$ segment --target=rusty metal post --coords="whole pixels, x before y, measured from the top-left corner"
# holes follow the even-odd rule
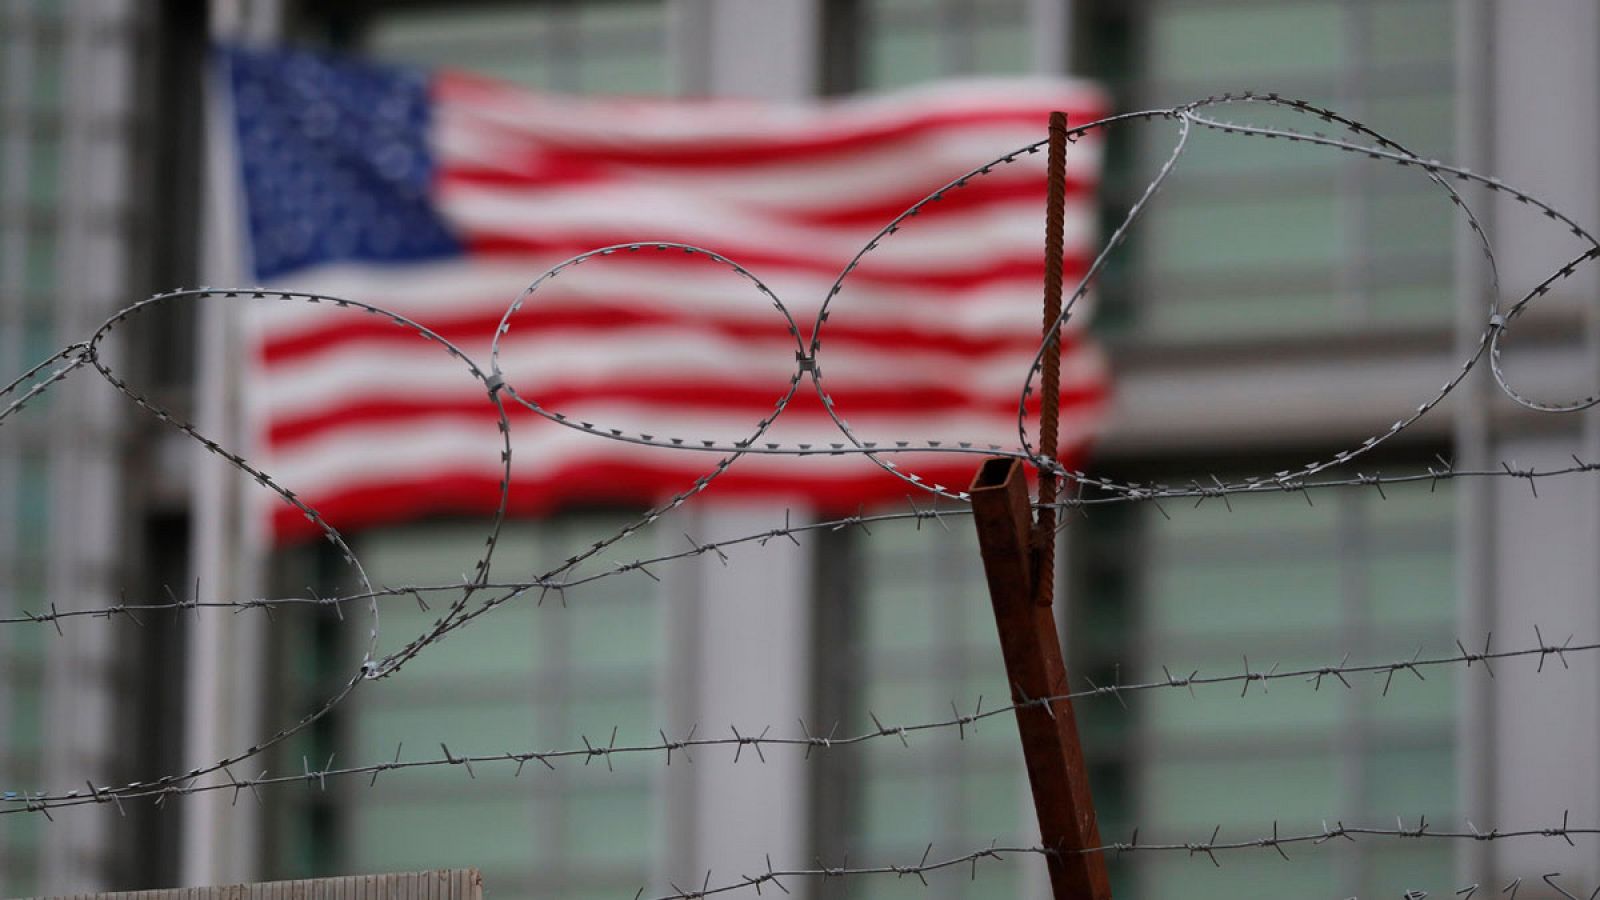
[[[969,489],[980,546],[1013,701],[1021,705],[1043,698],[1061,698],[1020,707],[1016,717],[1043,844],[1058,851],[1047,857],[1054,900],[1110,900],[1110,888],[1103,854],[1076,852],[1101,844],[1071,700],[1065,698],[1069,688],[1051,604],[1037,602],[1034,574],[1037,564],[1023,463],[1011,458],[995,457],[983,462]]]
[[[1067,143],[1067,116],[1063,111],[1051,112],[1048,120],[1046,224],[1044,270],[1042,335],[1046,345],[1040,371],[1041,403],[1039,425],[1039,455],[1050,460],[1058,459],[1058,417],[1060,374],[1060,336],[1054,325],[1062,310],[1065,188],[1065,154]],[[1041,470],[1039,477],[1039,509],[1033,535],[1034,557],[1038,602],[1049,605],[1053,598],[1056,510],[1052,505],[1057,499],[1057,475]]]
[[[1110,900],[1110,888],[1104,855],[1083,851],[1101,844],[1072,704],[1053,611],[1056,475],[1041,471],[1038,521],[1032,519],[1023,465],[1016,459],[994,456],[981,466],[969,489],[979,541],[1013,702],[1020,705],[1016,717],[1043,845],[1058,852],[1047,857],[1054,900]],[[1060,341],[1055,326],[1062,304],[1066,115],[1056,111],[1049,118],[1043,329],[1045,351],[1041,366],[1040,455],[1051,460],[1057,457]]]

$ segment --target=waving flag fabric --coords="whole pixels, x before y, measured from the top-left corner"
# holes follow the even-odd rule
[[[655,248],[656,241],[695,244],[742,265],[780,297],[807,343],[829,286],[855,253],[898,213],[966,170],[1042,138],[1048,111],[1063,108],[1076,123],[1103,115],[1101,94],[1079,83],[1051,80],[948,82],[901,94],[804,105],[555,97],[455,73],[394,68],[294,51],[225,49],[218,53],[253,271],[262,287],[324,293],[381,305],[427,325],[485,365],[500,316],[533,278],[568,257],[606,245],[646,241],[644,249],[598,258],[552,278],[514,317],[502,341],[500,364],[517,391],[576,421],[683,446],[747,438],[789,386],[798,347],[784,317],[739,273],[705,256]],[[1042,151],[1003,165],[930,205],[867,255],[831,304],[816,362],[839,412],[861,439],[886,447],[965,441],[1016,447],[1016,401],[1040,331],[1044,185]],[[253,301],[249,312],[248,408],[261,465],[342,529],[493,510],[500,493],[500,448],[492,405],[456,359],[379,317],[322,306]],[[715,466],[717,454],[627,445],[513,410],[513,514],[538,514],[570,503],[651,504],[684,489]],[[743,456],[709,488],[706,499],[755,496],[850,511],[915,490],[860,457]],[[1062,455],[1076,455],[1099,422],[1107,386],[1102,362],[1076,315],[1063,342]],[[1099,138],[1086,136],[1068,149],[1066,273],[1071,284],[1093,254]],[[808,381],[758,445],[844,442]],[[978,458],[902,453],[895,461],[933,482],[965,486]],[[271,530],[280,543],[316,534],[299,512],[278,503]]]

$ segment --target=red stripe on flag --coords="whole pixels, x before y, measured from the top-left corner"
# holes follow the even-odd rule
[[[780,345],[794,342],[783,319],[774,312],[768,322],[663,308],[652,308],[635,303],[585,300],[582,307],[526,307],[513,318],[513,334],[519,338],[530,333],[601,342],[607,334],[625,328],[683,328],[743,340],[768,340]],[[979,335],[951,328],[941,329],[938,316],[930,316],[925,323],[885,324],[852,323],[847,302],[823,328],[824,347],[851,345],[884,352],[923,350],[976,359],[1007,353],[1031,355],[1039,345],[1039,336],[1013,331]],[[356,345],[379,345],[411,350],[421,340],[415,332],[385,320],[354,316],[317,323],[307,328],[267,339],[262,345],[261,358],[270,368]],[[502,318],[500,312],[488,311],[449,319],[435,316],[429,327],[442,338],[462,347],[491,339]],[[1063,352],[1070,352],[1080,341],[1076,331],[1064,334]],[[801,338],[809,338],[809,322],[800,322]]]
[[[993,175],[971,181],[966,186],[950,190],[924,208],[927,214],[947,215],[985,210],[998,205],[1034,200],[1042,208],[1047,192],[1046,183],[1035,173],[1029,173],[1031,177],[1021,180]],[[877,199],[859,204],[842,203],[823,210],[777,210],[774,214],[801,224],[847,227],[870,227],[874,232],[929,196],[933,191],[927,190]],[[1085,198],[1092,194],[1094,185],[1086,180],[1069,178],[1066,184],[1066,197]]]
[[[767,135],[739,135],[716,129],[713,120],[725,126],[740,121],[741,110],[725,105],[721,115],[714,104],[695,110],[692,104],[682,104],[687,117],[699,116],[707,125],[705,136],[687,138],[632,133],[624,104],[614,103],[616,131],[607,135],[579,134],[576,127],[560,128],[562,121],[572,119],[570,101],[541,100],[525,93],[515,101],[519,106],[518,127],[504,126],[510,132],[525,130],[550,152],[573,151],[590,161],[648,167],[701,168],[739,168],[801,161],[820,162],[889,146],[939,130],[971,132],[994,127],[1033,128],[1043,131],[1053,107],[1042,105],[1031,107],[1008,106],[1000,96],[990,109],[925,110],[884,124],[842,123],[832,125],[821,122],[806,132],[780,131]],[[464,112],[494,109],[494,104],[511,95],[503,85],[454,71],[438,73],[434,90],[438,102]],[[1085,123],[1105,116],[1104,108],[1086,105],[1067,110],[1070,123]],[[592,101],[591,110],[605,110],[608,100]],[[635,104],[649,111],[655,104]],[[1019,148],[997,148],[997,154]]]
[[[984,263],[955,269],[927,271],[877,265],[870,253],[846,281],[846,291],[851,280],[883,286],[938,291],[964,291],[1001,282],[1040,281],[1043,273],[1042,254],[996,253]],[[647,247],[657,241],[674,241],[671,235],[659,235],[649,240],[638,241],[638,235],[592,233],[555,240],[503,233],[481,232],[466,236],[469,252],[488,257],[519,257],[538,253],[570,257],[604,246],[634,243]],[[817,275],[838,275],[846,261],[821,259],[759,247],[719,245],[716,252],[755,272],[796,272]],[[1069,254],[1065,259],[1063,277],[1070,284],[1082,277],[1088,266],[1086,258]]]
[[[569,189],[577,185],[624,184],[639,178],[636,173],[622,172],[608,166],[581,161],[550,158],[523,169],[503,169],[469,165],[454,166],[438,173],[437,186],[445,193],[457,188],[500,188],[523,191],[545,188]],[[928,197],[946,181],[934,181],[924,189],[893,194],[858,203],[847,200],[817,208],[797,207],[751,201],[750,206],[779,220],[803,225],[865,228],[868,235]],[[1011,176],[998,169],[995,174],[978,178],[957,189],[950,190],[928,207],[930,211],[946,214],[984,210],[994,206],[1032,200],[1043,206],[1047,187],[1038,172],[1023,172]],[[1091,196],[1096,185],[1090,180],[1070,177],[1065,185],[1067,198],[1085,198]]]
[[[770,416],[782,392],[737,384],[631,383],[618,380],[587,388],[569,387],[553,390],[528,390],[528,397],[548,411],[579,419],[586,404],[632,404],[644,407],[669,408],[685,418],[685,427],[691,428],[695,413],[747,415],[751,433],[759,420]],[[418,428],[494,426],[498,414],[487,398],[464,395],[458,398],[419,398],[397,397],[353,399],[313,411],[275,418],[266,432],[270,447],[284,449],[346,428],[414,422]],[[1017,413],[1017,397],[975,394],[950,385],[925,384],[902,388],[876,389],[853,385],[829,391],[838,412],[848,420],[869,415],[924,412],[933,417],[971,413],[1005,421]],[[804,383],[780,416],[780,422],[815,422],[819,441],[846,441],[828,416],[812,386]],[[1104,385],[1064,389],[1061,394],[1062,408],[1095,405],[1107,399]],[[512,423],[547,421],[526,407],[508,398],[505,408]],[[1038,414],[1037,393],[1028,404],[1029,416]],[[857,436],[869,441],[876,437],[868,433]],[[1009,430],[994,439],[1010,439]],[[869,430],[871,421],[857,419]],[[918,437],[940,439],[937,433]],[[627,427],[625,421],[607,427]]]
[[[430,516],[483,516],[496,507],[502,494],[499,477],[440,468],[411,477],[335,490],[320,497],[302,496],[329,524],[346,533],[368,527]],[[658,453],[625,462],[577,460],[544,477],[514,481],[508,496],[508,515],[515,517],[539,516],[575,506],[640,505],[642,497],[654,505],[689,487],[713,467],[666,463]],[[821,516],[841,516],[881,504],[903,504],[917,489],[862,459],[860,474],[808,478],[804,461],[796,461],[785,475],[741,471],[737,462],[699,496],[706,500],[792,498],[804,496]],[[976,454],[962,457],[938,457],[920,467],[900,456],[895,458],[906,470],[954,490],[965,490],[982,458]],[[320,538],[322,531],[297,509],[280,503],[272,511],[273,531],[279,543],[297,543]],[[1062,463],[1075,467],[1083,454],[1083,443],[1063,450]]]

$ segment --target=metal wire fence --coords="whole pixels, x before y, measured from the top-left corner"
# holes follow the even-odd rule
[[[569,259],[540,276],[509,306],[498,327],[487,360],[478,360],[428,327],[381,307],[339,297],[282,291],[194,289],[159,294],[120,310],[83,341],[67,346],[0,389],[0,426],[61,381],[92,371],[133,403],[272,492],[315,524],[352,573],[358,589],[344,594],[237,598],[184,592],[96,608],[74,608],[64,599],[2,619],[0,626],[54,628],[74,619],[128,619],[161,612],[264,614],[291,607],[364,608],[368,619],[366,647],[341,686],[311,712],[260,742],[200,767],[127,783],[4,791],[0,816],[58,814],[68,809],[227,791],[232,799],[295,783],[323,788],[330,779],[367,779],[425,768],[458,767],[468,779],[485,767],[544,768],[647,756],[670,766],[674,759],[721,754],[730,763],[764,762],[771,753],[844,753],[869,742],[894,741],[910,746],[929,732],[954,732],[962,740],[974,724],[1062,697],[979,699],[966,713],[953,701],[949,718],[913,721],[873,713],[874,728],[849,735],[799,720],[791,729],[757,722],[713,734],[694,729],[676,738],[659,729],[659,741],[619,744],[615,728],[609,735],[581,735],[566,748],[457,755],[441,740],[435,753],[342,765],[304,759],[299,771],[274,773],[257,767],[263,755],[326,716],[369,681],[397,676],[406,663],[505,603],[566,602],[567,591],[604,579],[634,575],[652,578],[674,563],[811,535],[902,520],[944,527],[971,514],[965,491],[930,481],[896,459],[912,453],[1014,458],[1061,481],[1062,495],[1042,506],[1067,513],[1116,504],[1220,503],[1236,495],[1326,492],[1467,479],[1521,479],[1535,495],[1544,481],[1589,475],[1600,463],[1573,456],[1571,465],[1537,470],[1508,463],[1486,468],[1459,468],[1442,458],[1418,471],[1380,473],[1361,460],[1432,412],[1485,360],[1492,380],[1513,403],[1540,413],[1571,413],[1600,404],[1600,395],[1560,401],[1532,397],[1513,386],[1502,363],[1502,346],[1514,323],[1544,295],[1600,255],[1600,241],[1557,208],[1500,180],[1415,154],[1359,122],[1302,100],[1246,93],[1211,97],[1174,107],[1121,114],[1070,128],[1069,139],[1102,129],[1166,120],[1178,126],[1173,149],[1110,235],[1049,326],[1021,382],[1016,446],[867,440],[853,431],[824,381],[822,342],[831,301],[869,253],[894,237],[909,218],[1045,146],[1042,140],[985,163],[944,185],[888,223],[845,266],[823,300],[807,340],[783,301],[747,268],[711,250],[671,242],[639,242],[601,248]],[[1484,254],[1489,281],[1480,335],[1451,377],[1412,411],[1345,450],[1295,467],[1230,479],[1213,476],[1175,484],[1123,482],[1067,467],[1035,449],[1027,432],[1028,404],[1061,328],[1174,171],[1194,131],[1202,129],[1251,140],[1280,140],[1322,147],[1417,171],[1451,201]],[[156,307],[195,302],[320,304],[367,311],[436,344],[476,380],[500,420],[502,480],[499,508],[486,524],[483,548],[469,575],[449,583],[374,584],[339,527],[265,469],[174,415],[115,371],[102,353],[109,337],[129,321]],[[691,253],[733,270],[782,315],[798,349],[787,392],[743,441],[670,438],[606,428],[546,409],[512,383],[500,369],[500,340],[541,287],[564,271],[616,253]],[[518,404],[558,425],[605,440],[715,458],[692,486],[547,571],[525,578],[496,578],[493,562],[513,478],[510,406]],[[711,543],[683,534],[683,547],[580,575],[578,568],[693,499],[745,455],[862,456],[927,498],[903,511],[794,525],[788,515],[765,530]],[[1240,653],[1241,669],[1224,673],[1168,671],[1154,680],[1093,684],[1065,695],[1077,701],[1116,702],[1141,692],[1236,688],[1241,696],[1295,682],[1295,689],[1355,688],[1362,677],[1386,697],[1397,679],[1425,679],[1432,670],[1480,668],[1491,679],[1496,664],[1529,663],[1539,672],[1600,649],[1600,635],[1569,635],[1557,642],[1537,626],[1510,649],[1441,635],[1453,653],[1416,652],[1394,661],[1351,663],[1349,654],[1326,665],[1288,669]],[[1080,852],[1110,854],[1180,853],[1219,865],[1229,854],[1266,852],[1280,856],[1336,841],[1449,841],[1560,840],[1600,833],[1600,822],[1574,823],[1564,811],[1551,810],[1549,820],[1532,827],[1437,827],[1422,817],[1388,826],[1326,822],[1316,831],[1286,834],[1267,822],[1257,834],[1225,837],[1220,831],[1141,841],[1139,833]],[[1470,184],[1530,207],[1567,230],[1586,247],[1511,304],[1502,304],[1496,257],[1487,233],[1454,184]],[[678,887],[655,897],[686,898],[786,887],[797,879],[913,878],[961,867],[976,879],[981,864],[1061,852],[1051,847],[990,845],[952,856],[936,856],[931,845],[916,859],[870,865],[776,867],[769,858],[733,880]],[[836,443],[790,445],[763,438],[800,390],[814,390],[840,433]],[[382,608],[390,603],[412,603],[438,615],[429,627],[390,653],[378,653]],[[1338,136],[1219,119],[1221,109],[1281,109],[1344,132]],[[1496,890],[1513,898],[1525,883],[1576,897],[1550,873],[1517,879]],[[1455,892],[1466,899],[1491,888],[1474,884]]]

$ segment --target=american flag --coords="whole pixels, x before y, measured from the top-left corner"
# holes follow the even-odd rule
[[[536,276],[564,259],[604,245],[644,241],[646,250],[597,258],[551,279],[515,316],[500,348],[504,375],[520,394],[601,432],[647,433],[660,443],[744,440],[787,390],[796,370],[797,337],[771,303],[735,272],[704,255],[652,249],[655,242],[686,242],[726,256],[766,282],[790,311],[805,344],[835,276],[879,229],[926,194],[981,163],[1042,139],[1050,109],[1081,123],[1104,114],[1103,95],[1081,83],[1052,79],[947,82],[890,95],[790,104],[737,101],[574,98],[541,94],[461,73],[393,67],[293,50],[226,48],[216,60],[239,182],[249,263],[262,287],[330,294],[380,305],[427,325],[484,364],[502,314]],[[838,411],[859,438],[886,447],[960,441],[1016,447],[1017,398],[1040,335],[1045,154],[1023,156],[931,204],[865,257],[831,304],[816,362]],[[378,317],[321,305],[255,301],[247,317],[247,415],[263,467],[341,529],[494,510],[500,495],[501,463],[495,413],[482,387],[437,346]],[[638,446],[552,423],[513,404],[512,514],[530,515],[577,503],[649,505],[685,489],[714,466],[718,455]],[[706,499],[761,497],[835,512],[902,498],[915,489],[862,458],[746,455],[711,484]],[[1063,336],[1062,457],[1076,457],[1101,420],[1107,389],[1105,366],[1077,313]],[[1092,258],[1100,140],[1088,135],[1068,148],[1065,272],[1071,286]],[[844,441],[808,380],[760,443],[827,445]],[[894,461],[928,481],[964,487],[978,457],[902,453]],[[271,514],[274,539],[286,543],[317,533],[299,512],[279,503]]]

